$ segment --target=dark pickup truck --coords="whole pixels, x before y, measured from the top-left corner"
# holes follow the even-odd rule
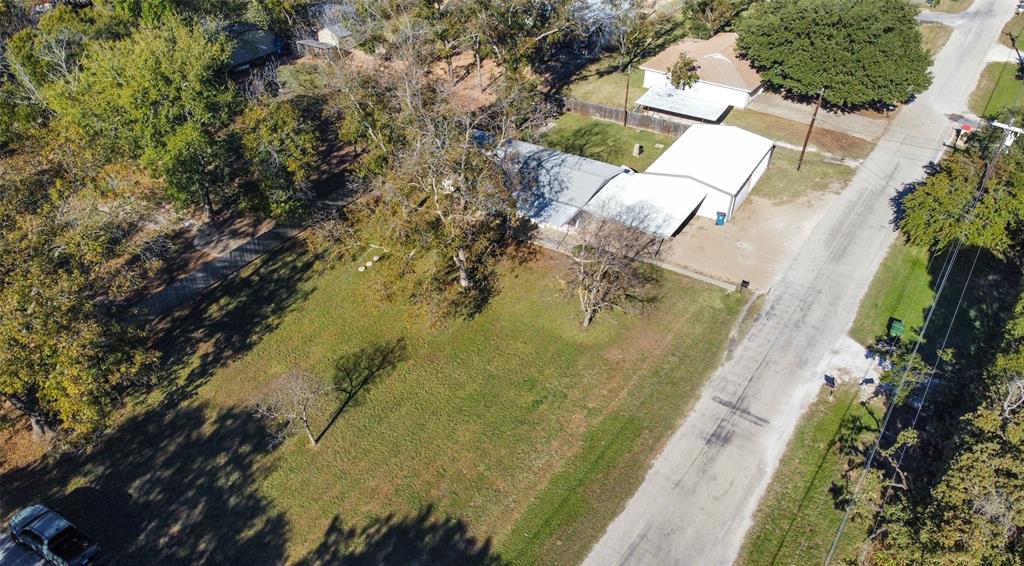
[[[98,545],[68,521],[53,511],[42,505],[34,505],[17,512],[11,520],[9,530],[11,538],[16,542],[28,547],[50,563],[59,566],[82,566],[88,564],[98,554],[100,549]]]

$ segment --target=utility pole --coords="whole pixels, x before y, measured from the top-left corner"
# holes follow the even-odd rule
[[[798,172],[800,170],[809,141],[816,119],[816,117],[821,106],[822,101],[825,88],[821,87],[817,101],[805,138],[798,161],[797,170]]]
[[[626,84],[624,102],[623,108],[624,112],[623,117],[623,122],[622,124],[624,128],[627,127],[628,115],[629,88],[630,84],[631,74],[631,68],[632,64],[630,63],[627,68],[626,79]]]

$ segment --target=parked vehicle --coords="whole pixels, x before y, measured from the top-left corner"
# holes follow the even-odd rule
[[[59,566],[82,566],[88,564],[100,551],[98,544],[88,537],[67,520],[43,505],[34,505],[17,512],[10,522],[9,529],[10,535],[15,542],[27,546],[50,563]]]

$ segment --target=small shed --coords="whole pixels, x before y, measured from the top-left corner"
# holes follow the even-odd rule
[[[352,41],[352,33],[339,23],[334,23],[319,30],[317,34],[317,41],[324,44],[337,48],[349,49]]]
[[[268,56],[280,53],[283,48],[283,42],[272,32],[247,23],[232,23],[223,28],[224,33],[234,41],[234,47],[230,62],[231,68],[238,68]]]

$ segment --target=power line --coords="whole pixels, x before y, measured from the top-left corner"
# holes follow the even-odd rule
[[[865,480],[877,454],[895,408],[895,403],[891,402],[868,457],[865,463],[863,472],[859,478],[824,562],[826,566],[830,563],[838,547],[839,541],[859,498]],[[916,357],[925,334],[935,312],[938,301],[942,294],[964,242],[964,234],[962,230],[950,256],[949,267],[941,277],[939,286],[929,308],[928,314],[921,329],[892,398],[898,398],[905,386],[911,369],[911,361]],[[980,183],[978,193],[968,209],[964,223],[965,230],[972,220],[1003,149],[1002,144],[988,163]],[[970,284],[970,277],[965,283],[961,298]],[[947,336],[955,319],[955,315],[947,329]],[[926,398],[927,391],[920,401],[922,407]],[[1006,137],[1009,139],[1009,130]]]

